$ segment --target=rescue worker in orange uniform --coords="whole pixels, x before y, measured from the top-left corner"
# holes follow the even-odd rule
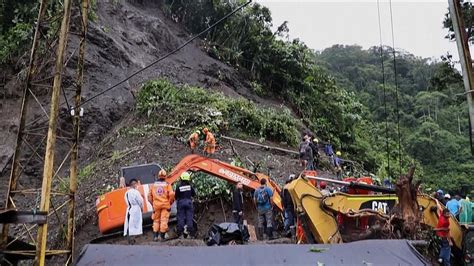
[[[188,139],[188,143],[191,150],[191,153],[194,154],[195,147],[196,148],[199,144],[199,138],[200,132],[201,131],[197,130],[190,135]]]
[[[216,141],[214,135],[207,129],[209,128],[204,128],[203,131],[206,137],[205,142],[204,152],[208,155],[211,155],[215,153],[216,147]]]
[[[165,240],[166,234],[168,230],[168,224],[170,213],[171,206],[174,201],[174,197],[175,195],[171,185],[165,180],[167,174],[165,170],[161,169],[158,174],[158,178],[154,184],[151,187],[148,197],[149,201],[152,202],[153,208],[153,212],[152,216],[153,222],[153,241]]]

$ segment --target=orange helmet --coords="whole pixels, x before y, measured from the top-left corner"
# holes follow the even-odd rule
[[[326,182],[322,181],[320,183],[320,187],[321,189],[325,189],[326,187]]]
[[[158,176],[161,178],[166,177],[167,173],[164,169],[161,169],[159,172]]]
[[[205,133],[207,133],[209,131],[208,128],[204,128],[203,131]]]

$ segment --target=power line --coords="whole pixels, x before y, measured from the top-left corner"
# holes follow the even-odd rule
[[[126,82],[126,81],[142,72],[180,50],[193,41],[212,29],[237,12],[252,2],[252,0],[250,0],[232,11],[204,30],[187,41],[174,50],[165,55],[153,62],[149,65],[137,71],[123,80],[101,92],[100,92],[93,96],[83,101],[80,105],[73,107],[69,107],[66,96],[63,92],[65,98],[65,102],[60,105],[62,106],[67,105],[68,111],[72,108],[79,108],[85,104],[113,89],[117,87]],[[49,121],[43,119],[48,117],[44,113],[38,120],[37,124]],[[179,93],[185,87],[181,87],[175,94]]]
[[[381,23],[380,8],[380,4],[379,0],[377,0],[378,18],[379,33],[380,43],[380,53],[381,65],[382,75],[383,95],[384,105],[385,125],[385,129],[386,147],[388,166],[387,165],[388,175],[389,179],[391,177],[390,160],[389,134],[388,133],[388,113],[387,109],[386,88],[385,71],[384,64],[383,52],[382,31]]]
[[[392,0],[389,0],[390,14],[391,25],[392,45],[393,61],[394,75],[394,79],[396,95],[396,101],[397,123],[398,145],[398,153],[400,176],[402,172],[401,148],[401,142],[400,121],[399,100],[399,92],[397,76],[396,58],[395,43],[394,32],[393,19],[392,4]]]
[[[168,53],[146,66],[135,72],[129,76],[110,87],[83,101],[78,107],[82,106],[87,103],[98,97],[119,86],[126,82],[130,79],[160,62],[179,51],[186,46],[212,29],[234,14],[242,9],[248,5],[253,1],[249,0],[232,11],[207,28],[191,38],[172,51]]]

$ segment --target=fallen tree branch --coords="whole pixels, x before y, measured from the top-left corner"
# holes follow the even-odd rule
[[[231,141],[234,141],[249,145],[258,147],[266,149],[276,150],[282,152],[298,155],[299,154],[297,151],[291,150],[286,149],[277,147],[264,145],[256,143],[243,140],[235,138],[229,137],[222,135],[221,138],[224,139]]]
[[[220,198],[220,202],[224,218],[224,222],[227,222],[225,210],[223,203],[222,198]]]
[[[159,124],[155,126],[159,127],[168,128],[172,129],[183,130],[184,130],[183,128],[170,125],[163,124]]]
[[[230,141],[231,148],[235,156],[240,160],[241,160],[241,158],[239,154],[236,150],[233,144],[232,140],[228,140]]]

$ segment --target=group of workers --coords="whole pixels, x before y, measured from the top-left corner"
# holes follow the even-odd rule
[[[444,206],[446,206],[446,208],[449,212],[451,214],[462,224],[469,224],[473,222],[473,215],[474,213],[472,209],[474,208],[474,203],[469,200],[471,199],[467,196],[462,199],[460,195],[456,195],[453,197],[448,193],[444,194],[443,190],[438,189],[432,196],[440,202]]]
[[[153,224],[153,241],[163,241],[167,239],[168,225],[171,210],[171,206],[176,199],[177,203],[177,235],[179,239],[185,237],[194,238],[195,234],[193,223],[194,208],[193,205],[193,198],[197,195],[190,181],[192,176],[187,172],[181,173],[180,180],[174,191],[171,185],[166,180],[167,173],[164,169],[160,170],[154,183],[150,188],[148,199],[152,204],[153,210],[152,216]],[[139,183],[137,179],[132,179],[129,183],[129,188],[125,194],[125,201],[127,206],[124,227],[124,236],[128,236],[128,240],[130,244],[135,244],[135,236],[143,235],[142,222],[142,214],[144,206],[144,202],[140,193],[137,189]],[[267,186],[267,180],[264,178],[260,180],[260,187],[254,190],[253,199],[258,215],[258,224],[257,233],[262,239],[265,233],[269,240],[274,238],[272,189]],[[238,182],[233,192],[233,214],[234,222],[243,226],[243,208],[244,204],[243,189],[243,184]],[[185,235],[185,226],[188,232]],[[290,211],[289,206],[286,211]]]
[[[167,172],[162,168],[157,175],[156,180],[150,188],[148,199],[152,204],[153,210],[152,214],[153,226],[153,241],[166,240],[168,229],[168,223],[173,202],[177,200],[177,232],[178,238],[188,237],[193,238],[195,235],[193,223],[194,208],[193,205],[193,198],[197,195],[190,181],[191,177],[190,173],[186,172],[182,173],[180,177],[180,181],[174,191],[171,185],[166,180]],[[137,179],[132,179],[129,183],[129,188],[125,194],[125,201],[127,206],[124,227],[124,236],[128,236],[128,240],[131,245],[135,243],[134,236],[143,235],[142,222],[142,215],[144,204],[143,199],[137,188],[139,184]],[[187,233],[184,235],[186,225]]]
[[[299,156],[301,165],[304,170],[314,170],[320,166],[320,155],[318,146],[319,142],[318,138],[312,136],[308,133],[305,133],[303,137],[302,141],[299,146]],[[324,153],[328,158],[332,168],[334,169],[334,173],[339,180],[342,179],[342,159],[340,158],[342,154],[340,151],[336,151],[335,153],[332,145],[330,141],[324,145]]]
[[[439,189],[432,195],[437,201],[439,214],[439,218],[437,226],[434,230],[441,241],[441,244],[438,261],[442,265],[446,266],[450,265],[451,247],[453,244],[450,236],[450,232],[449,228],[450,224],[449,218],[453,217],[458,220],[460,224],[470,224],[473,220],[473,210],[474,205],[467,196],[464,200],[458,194],[453,197],[448,193],[444,194],[443,190]]]
[[[208,128],[205,128],[201,131],[203,132],[205,137],[204,144],[204,150],[203,150],[206,155],[209,156],[215,153],[216,149],[216,140],[214,136],[209,130]],[[199,145],[201,132],[199,130],[195,130],[189,137],[187,141],[192,154],[193,152],[194,154],[196,149]]]
[[[263,239],[265,234],[269,240],[274,238],[273,213],[273,200],[272,202],[273,193],[272,189],[267,186],[267,180],[264,178],[260,180],[260,186],[256,188],[253,194],[253,201],[256,207],[257,211],[258,221],[257,234],[259,238]],[[243,210],[244,203],[243,190],[243,186],[241,182],[238,182],[232,194],[232,211],[235,224],[236,222],[239,226],[243,225],[244,209]]]
[[[315,170],[317,166],[318,168],[319,166],[319,160],[320,156],[319,151],[317,146],[319,141],[317,138],[312,138],[309,134],[305,134],[303,137],[302,141],[299,146],[299,155],[301,166],[306,170]]]

